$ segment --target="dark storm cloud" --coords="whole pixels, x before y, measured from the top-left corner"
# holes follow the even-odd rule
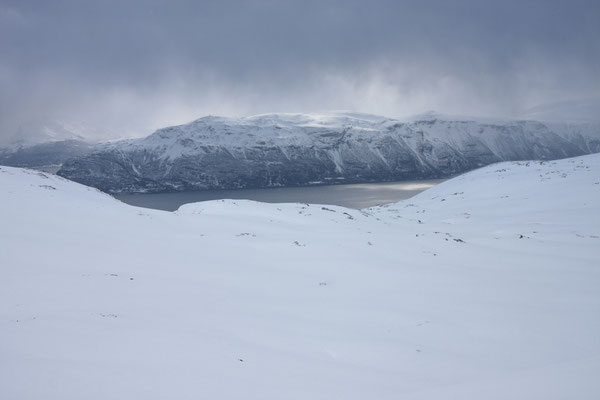
[[[209,113],[236,115],[275,111],[298,111],[350,109],[396,116],[434,109],[448,113],[508,115],[542,102],[598,96],[600,92],[600,1],[523,0],[519,1],[310,1],[0,1],[0,127],[9,133],[26,118],[38,115],[60,115],[127,132],[181,122]]]

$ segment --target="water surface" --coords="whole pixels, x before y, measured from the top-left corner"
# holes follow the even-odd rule
[[[409,198],[445,180],[442,179],[434,179],[432,180],[402,181],[396,182],[335,185],[253,189],[213,190],[150,194],[123,194],[114,196],[127,204],[143,207],[171,211],[177,210],[183,204],[210,200],[227,199],[245,199],[271,203],[293,203],[298,202],[305,203],[337,205],[357,209],[394,202]]]

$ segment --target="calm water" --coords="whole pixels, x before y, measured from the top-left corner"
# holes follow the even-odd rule
[[[183,204],[202,201],[222,199],[245,199],[271,203],[291,203],[295,202],[338,205],[358,209],[376,205],[394,202],[409,198],[443,181],[442,179],[432,180],[404,181],[396,182],[337,185],[254,189],[214,190],[152,194],[124,194],[114,196],[120,200],[131,205],[149,208],[171,211],[177,210]]]

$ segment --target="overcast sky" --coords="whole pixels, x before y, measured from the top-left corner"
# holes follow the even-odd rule
[[[255,1],[109,1],[0,0],[0,134],[9,135],[26,121],[48,116],[80,121],[127,136],[171,124],[183,123],[207,114],[239,116],[270,112],[302,112],[346,109],[397,117],[433,110],[453,114],[511,116],[540,103],[600,97],[600,1],[519,0],[359,1],[347,0]]]

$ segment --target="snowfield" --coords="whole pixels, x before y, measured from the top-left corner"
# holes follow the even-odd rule
[[[130,207],[100,192],[53,175],[0,166],[0,399],[419,399],[600,399],[600,154],[550,162],[511,162],[492,165],[449,180],[407,201],[360,211],[325,205],[259,203],[248,201],[215,201],[185,205],[174,213]]]

